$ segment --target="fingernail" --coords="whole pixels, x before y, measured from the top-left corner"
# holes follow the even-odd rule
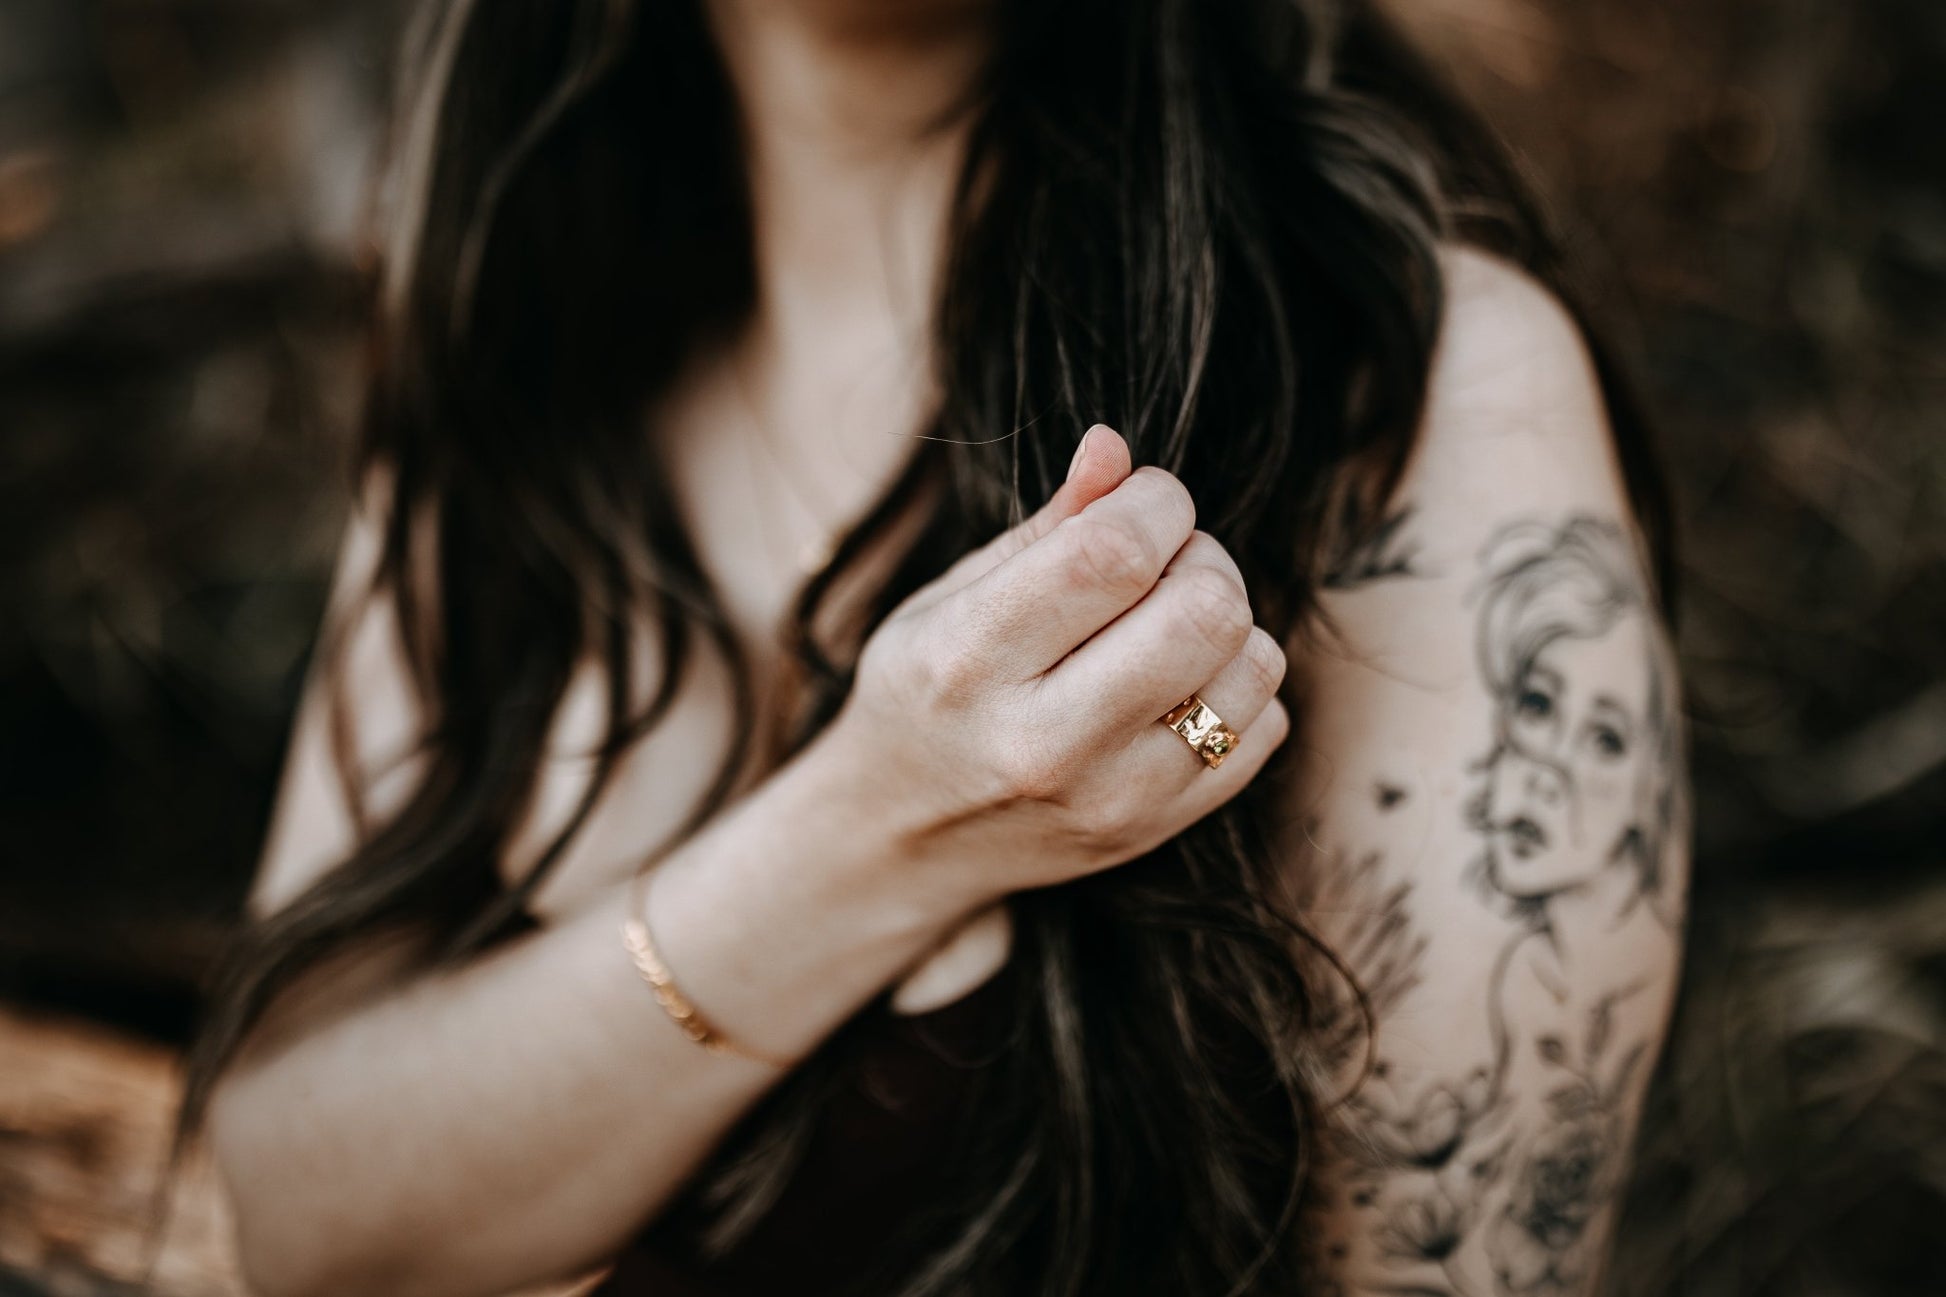
[[[1072,458],[1066,474],[1066,480],[1071,480],[1083,459],[1088,442],[1094,431],[1094,426],[1091,426],[1083,435]]]

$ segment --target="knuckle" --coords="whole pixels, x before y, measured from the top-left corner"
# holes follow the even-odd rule
[[[1197,530],[1192,532],[1183,549],[1183,556],[1192,557],[1199,563],[1220,569],[1229,575],[1241,585],[1243,580],[1240,570],[1233,557],[1220,541],[1208,532]]]
[[[1115,857],[1125,837],[1122,826],[1104,812],[1092,808],[1078,814],[1078,821],[1072,836],[1092,855],[1098,857]]]
[[[1251,741],[1258,751],[1258,756],[1266,756],[1288,738],[1292,728],[1292,722],[1289,712],[1278,700],[1273,698],[1251,727]]]
[[[1260,628],[1252,628],[1238,657],[1238,661],[1252,684],[1265,694],[1274,694],[1281,684],[1287,671],[1286,654],[1273,636]]]
[[[1129,840],[1143,808],[1128,794],[1125,786],[1119,785],[1115,789],[1102,791],[1074,808],[1075,829],[1079,836],[1095,850],[1113,852]]]
[[[1083,514],[1067,522],[1077,562],[1085,575],[1094,582],[1111,590],[1133,594],[1147,588],[1156,566],[1156,557],[1149,539],[1132,527]]]
[[[1220,543],[1209,533],[1199,529],[1192,531],[1182,547],[1177,560],[1194,559],[1201,562],[1221,561],[1217,558],[1224,553]]]
[[[972,637],[963,631],[955,632],[936,618],[907,655],[908,677],[916,693],[933,706],[952,707],[968,701],[980,691],[990,673],[984,657]]]
[[[1179,573],[1177,597],[1180,615],[1194,632],[1212,647],[1228,655],[1235,655],[1243,649],[1252,629],[1251,610],[1240,586],[1220,572],[1206,567],[1191,567]]]
[[[1031,742],[1012,742],[1001,751],[998,762],[1001,780],[1008,796],[1024,801],[1056,802],[1061,800],[1070,782],[1069,761],[1048,745]]]
[[[1131,475],[1131,481],[1139,484],[1149,499],[1149,506],[1177,524],[1182,535],[1186,536],[1194,527],[1196,510],[1193,498],[1178,477],[1162,469],[1154,466],[1142,466]]]

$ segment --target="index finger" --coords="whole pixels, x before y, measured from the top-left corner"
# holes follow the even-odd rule
[[[1128,477],[1132,469],[1127,443],[1109,426],[1097,423],[1088,428],[1078,445],[1066,479],[1042,508],[1018,525],[1007,530],[959,558],[933,582],[917,606],[929,606],[978,579],[1108,493]]]

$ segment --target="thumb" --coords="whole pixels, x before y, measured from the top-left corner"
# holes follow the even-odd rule
[[[1132,458],[1126,442],[1109,426],[1097,423],[1085,432],[1071,461],[1066,479],[1043,508],[1008,535],[1028,533],[1025,544],[1044,535],[1061,521],[1078,513],[1089,504],[1113,491],[1132,473]]]
[[[1121,436],[1106,425],[1097,423],[1085,432],[1071,461],[1066,479],[1041,509],[1018,525],[1006,531],[958,560],[935,582],[935,592],[940,596],[965,586],[1052,531],[1059,523],[1081,512],[1090,503],[1110,493],[1133,472],[1130,451]]]

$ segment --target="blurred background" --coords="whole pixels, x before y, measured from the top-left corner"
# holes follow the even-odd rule
[[[1686,537],[1682,632],[1692,690],[1701,846],[1685,988],[1646,1124],[1612,1285],[1621,1294],[1946,1294],[1946,469],[1946,5],[1936,0],[1392,0],[1400,18],[1522,149],[1582,258],[1596,269],[1661,415]],[[366,0],[0,0],[0,1295],[234,1294],[219,1203],[194,1171],[148,1287],[142,1234],[200,978],[232,921],[251,870],[344,505],[342,460],[358,397],[358,329],[374,165],[403,5]]]

